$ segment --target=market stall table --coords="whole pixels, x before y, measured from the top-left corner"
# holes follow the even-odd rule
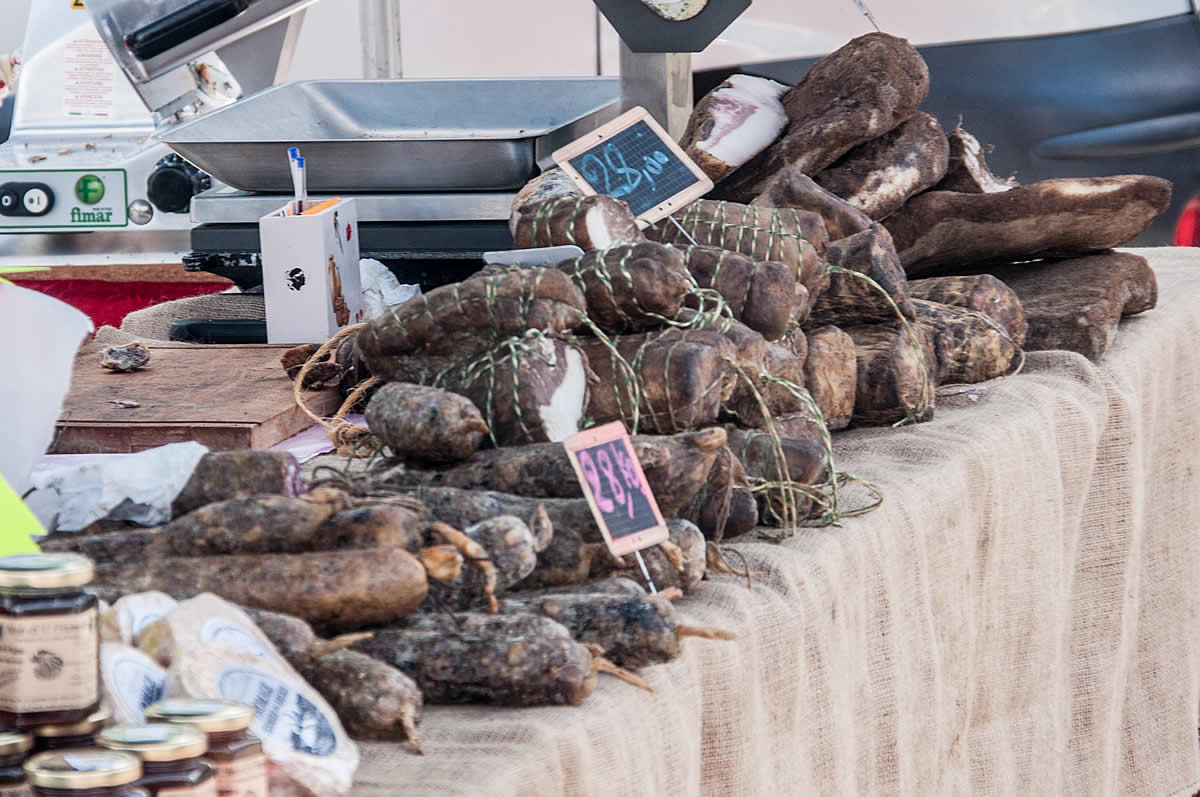
[[[62,408],[51,454],[129,453],[169,443],[194,440],[214,450],[270,447],[312,426],[311,420],[295,403],[291,382],[278,362],[286,347],[266,345],[201,346],[151,342],[149,366],[130,373],[119,373],[97,367],[101,345],[93,343],[82,348],[75,360],[71,391]],[[341,401],[335,390],[328,389],[311,394],[309,404],[315,412],[333,414]]]
[[[1159,274],[1159,307],[1126,322],[1100,365],[1066,352],[1031,353],[1022,374],[939,399],[934,422],[904,429],[863,429],[834,436],[838,466],[884,488],[883,507],[838,528],[806,529],[784,544],[750,541],[733,544],[762,575],[751,589],[733,576],[717,576],[697,587],[679,606],[694,621],[738,632],[738,642],[689,641],[680,660],[641,672],[657,691],[651,696],[608,678],[581,708],[428,707],[422,725],[424,757],[403,746],[365,743],[354,795],[503,795],[1062,794],[1192,794],[1200,783],[1197,713],[1200,702],[1200,550],[1195,519],[1200,516],[1200,352],[1200,251],[1192,249],[1140,250]]]

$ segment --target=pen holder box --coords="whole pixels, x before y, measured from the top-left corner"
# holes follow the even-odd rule
[[[341,199],[309,214],[289,215],[287,206],[261,218],[259,223],[268,342],[274,344],[324,343],[346,325],[361,321],[363,316],[359,268],[359,242],[355,202],[351,199]],[[309,201],[308,206],[315,210],[317,203]]]

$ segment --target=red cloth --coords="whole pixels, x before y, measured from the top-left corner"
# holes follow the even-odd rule
[[[104,324],[118,327],[128,313],[171,300],[218,293],[228,288],[228,283],[186,282],[116,282],[80,279],[32,280],[12,279],[12,283],[55,297],[78,309],[90,317],[97,329]]]
[[[1174,244],[1178,246],[1195,246],[1200,245],[1200,196],[1190,200],[1185,207],[1177,223]]]

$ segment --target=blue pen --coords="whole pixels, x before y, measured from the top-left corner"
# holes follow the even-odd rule
[[[289,162],[295,197],[293,204],[293,215],[300,215],[304,209],[304,204],[307,199],[306,182],[306,175],[304,167],[304,158],[298,155],[298,148],[292,147],[289,151]]]
[[[296,161],[299,178],[299,184],[297,190],[297,199],[300,211],[302,213],[307,200],[307,183],[305,161],[304,157],[298,157]]]

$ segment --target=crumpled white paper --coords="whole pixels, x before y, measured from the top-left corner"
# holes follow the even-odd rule
[[[383,263],[374,259],[365,258],[360,260],[360,277],[364,315],[367,321],[383,316],[387,310],[421,294],[420,285],[402,285],[395,276]]]
[[[35,464],[51,444],[63,401],[68,391],[75,357],[81,344],[94,328],[89,318],[71,306],[45,294],[0,282],[0,339],[9,343],[5,376],[0,382],[0,419],[4,423],[0,435],[0,473],[19,496],[31,487],[30,474]]]
[[[546,266],[551,266],[580,257],[584,254],[583,250],[576,245],[564,245],[513,250],[501,250],[485,252],[483,256],[485,264],[507,266],[520,265],[525,267]]]
[[[100,461],[38,470],[33,477],[35,491],[26,502],[47,529],[67,532],[78,531],[102,519],[124,521],[146,526],[160,525],[171,520],[171,504],[190,478],[196,466],[208,449],[200,443],[183,441],[131,454],[111,455]]]

